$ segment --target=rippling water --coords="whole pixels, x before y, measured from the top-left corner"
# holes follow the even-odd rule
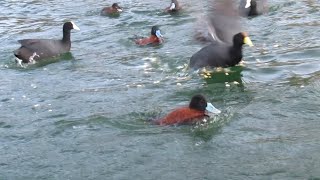
[[[175,17],[161,12],[170,2],[127,0],[120,1],[120,5],[124,7],[124,13],[117,17],[101,17],[98,12],[109,3],[102,1],[80,0],[49,1],[41,0],[1,0],[0,5],[0,53],[0,110],[0,179],[320,179],[320,173],[320,115],[319,111],[320,103],[320,39],[320,0],[289,1],[285,0],[271,1],[269,14],[250,19],[244,19],[244,28],[248,31],[255,46],[254,48],[245,47],[244,57],[245,65],[229,69],[229,75],[216,72],[209,80],[185,69],[190,57],[204,45],[193,39],[194,24],[197,18],[205,13],[207,3],[192,0],[180,1],[185,10]],[[70,53],[56,60],[23,68],[16,65],[12,51],[19,47],[17,40],[27,38],[60,38],[62,23],[71,19],[80,27],[81,31],[72,33],[72,49]],[[144,120],[164,114],[177,106],[186,104],[194,93],[202,93],[217,107],[224,112],[220,115],[211,119],[210,123],[193,126],[161,127],[147,124]],[[129,39],[136,35],[145,36],[149,35],[151,26],[158,24],[166,40],[165,45],[154,47],[138,47]]]

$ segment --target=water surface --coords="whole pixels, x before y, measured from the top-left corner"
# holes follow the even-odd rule
[[[251,19],[244,19],[244,28],[248,31],[255,48],[244,47],[244,66],[230,68],[228,74],[215,72],[209,80],[186,69],[190,57],[204,45],[193,39],[194,26],[197,18],[205,13],[208,3],[190,0],[182,1],[184,12],[174,16],[161,12],[169,3],[154,1],[123,0],[119,4],[124,7],[124,13],[117,17],[104,17],[99,15],[100,10],[109,3],[105,1],[77,0],[73,1],[3,0],[0,4],[0,50],[1,54],[0,61],[0,179],[316,179],[320,178],[320,145],[319,141],[320,117],[319,109],[320,105],[320,39],[319,16],[320,4],[318,0],[284,1],[286,0],[270,1],[270,10],[268,14]],[[19,47],[17,40],[27,38],[60,38],[62,23],[71,19],[80,27],[81,31],[72,33],[72,48],[70,53],[52,61],[23,68],[16,65],[12,51]],[[222,114],[201,125],[170,127],[161,127],[148,124],[145,120],[162,115],[174,108],[188,103],[189,99],[196,93],[202,93],[218,108],[222,110]],[[165,38],[165,44],[154,47],[137,47],[130,39],[136,35],[148,36],[152,25],[159,25]]]

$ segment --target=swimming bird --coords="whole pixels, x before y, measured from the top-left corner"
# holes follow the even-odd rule
[[[184,124],[189,123],[193,123],[197,121],[202,120],[202,118],[210,116],[207,114],[210,113],[219,114],[221,111],[215,108],[212,104],[207,102],[207,101],[203,95],[198,94],[198,95],[193,96],[189,104],[189,106],[177,108],[164,117],[155,121],[156,124],[163,125]]]
[[[241,18],[239,15],[239,11],[236,6],[233,0],[209,0],[208,5],[208,11],[207,15],[202,17],[198,19],[197,23],[195,25],[195,39],[196,39],[202,42],[225,42],[232,43],[233,39],[233,35],[243,31],[242,27],[243,23]]]
[[[181,8],[181,6],[180,6],[178,1],[176,0],[171,0],[171,2],[170,6],[165,9],[165,12],[171,13],[172,12],[178,12]]]
[[[249,46],[253,46],[253,44],[247,34],[243,32],[241,32],[233,36],[233,43],[215,42],[213,42],[209,45],[203,48],[192,56],[190,60],[189,66],[194,69],[196,69],[209,66],[210,67],[228,67],[237,65],[242,59],[242,48],[243,44],[248,44]]]
[[[61,55],[62,54],[69,52],[71,47],[70,33],[71,29],[80,30],[73,22],[66,22],[63,26],[63,37],[61,40],[47,39],[25,39],[17,41],[21,44],[21,47],[18,49],[14,51],[14,55],[20,60],[24,63],[28,63],[37,61]]]
[[[124,10],[117,4],[119,3],[113,3],[111,7],[106,7],[102,9],[100,14],[103,15],[116,15],[122,12]]]
[[[206,24],[208,36],[201,37],[205,40],[211,43],[194,54],[191,58],[189,63],[189,67],[196,69],[208,66],[211,67],[224,67],[235,66],[241,61],[242,57],[242,44],[248,44],[249,46],[253,46],[251,41],[247,34],[243,32],[241,26],[242,22],[233,0],[217,0],[212,2]]]
[[[160,30],[158,26],[153,26],[151,30],[151,34],[150,37],[143,38],[137,39],[136,38],[135,43],[141,46],[152,44],[159,44],[163,43],[163,38],[161,37],[163,37]]]
[[[248,17],[257,16],[262,14],[266,12],[267,10],[267,4],[266,0],[241,0],[240,3],[239,7],[239,11],[241,16]]]

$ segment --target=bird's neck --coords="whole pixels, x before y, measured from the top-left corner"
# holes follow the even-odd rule
[[[70,31],[63,31],[63,36],[62,41],[66,42],[70,42],[70,38],[71,34],[70,36]]]
[[[249,12],[248,16],[254,16],[258,15],[258,13],[256,9],[251,8]]]
[[[235,45],[230,48],[230,52],[232,59],[231,57],[232,61],[227,65],[231,66],[234,66],[238,64],[242,59],[242,45],[238,46],[240,45]]]

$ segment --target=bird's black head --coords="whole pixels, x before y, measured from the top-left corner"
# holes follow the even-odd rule
[[[65,32],[69,31],[73,29],[78,30],[80,30],[78,26],[74,25],[76,24],[71,21],[69,22],[64,23],[63,27],[63,31]]]
[[[189,108],[198,110],[203,111],[205,111],[207,106],[207,102],[204,96],[199,94],[200,95],[197,95],[193,96],[190,102],[189,107]]]
[[[245,36],[241,33],[236,33],[238,34],[234,35],[233,40],[234,45],[241,46],[245,43],[243,43],[244,37]]]
[[[151,30],[151,35],[154,35],[158,37],[159,38],[163,37],[162,36],[161,32],[158,26],[153,26]]]
[[[179,4],[177,0],[172,0],[171,2],[171,6],[169,7],[171,11],[174,11],[178,9],[179,8]]]
[[[257,6],[257,2],[254,0],[251,1],[251,5],[250,8],[249,6],[250,10],[248,14],[248,16],[255,16],[260,14],[258,11]]]
[[[121,7],[117,4],[119,3],[113,3],[112,6],[112,8],[117,9],[121,9]]]
[[[158,26],[153,26],[151,30],[151,35],[156,35],[156,31],[160,29],[159,28]]]
[[[252,0],[251,3],[251,7],[250,8],[252,9],[256,9],[257,7],[257,2],[254,0]]]
[[[236,33],[238,34],[234,35],[233,40],[233,45],[236,46],[242,46],[243,44],[247,44],[252,47],[253,45],[253,44],[250,39],[247,33],[243,32],[239,32],[241,33]]]

